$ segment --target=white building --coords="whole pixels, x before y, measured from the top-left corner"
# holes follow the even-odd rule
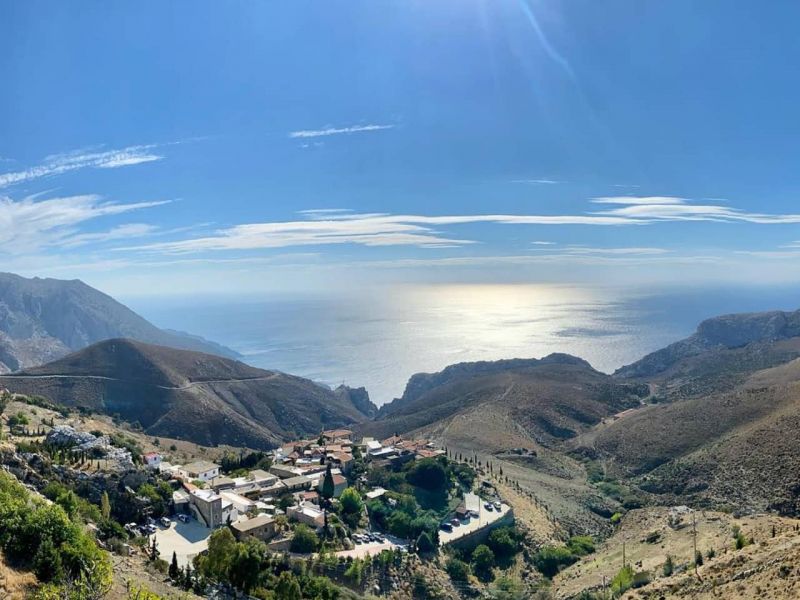
[[[237,520],[239,515],[238,511],[232,502],[211,490],[195,489],[190,492],[190,499],[192,508],[196,511],[196,516],[198,516],[198,520],[204,523],[210,528],[215,528]]]
[[[287,509],[287,516],[289,519],[293,519],[317,529],[324,526],[324,513],[319,508],[309,504],[301,504],[296,506],[292,506]]]
[[[232,504],[240,515],[247,514],[251,511],[254,511],[257,507],[257,503],[249,499],[234,492],[228,491],[220,491],[219,494],[223,499],[232,503]]]
[[[204,482],[208,482],[218,476],[220,472],[220,466],[208,461],[201,460],[185,465],[182,469],[182,473],[184,477],[190,480],[199,480]]]
[[[162,462],[162,456],[158,453],[154,452],[150,452],[143,455],[143,458],[146,465],[149,468],[160,470]]]

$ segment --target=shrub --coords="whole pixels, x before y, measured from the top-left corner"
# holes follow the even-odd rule
[[[88,536],[78,524],[72,521],[62,507],[56,504],[49,505],[32,495],[10,475],[0,472],[0,550],[11,560],[25,568],[35,570],[42,583],[57,581],[63,577],[71,579],[76,585],[86,589],[91,588],[106,591],[111,583],[111,567],[108,555],[99,549],[92,538]]]
[[[673,559],[671,555],[667,555],[665,562],[662,569],[663,575],[666,577],[670,577],[674,572],[674,563]]]
[[[490,533],[487,544],[497,557],[504,558],[508,558],[516,554],[520,549],[520,545],[518,540],[516,531],[510,527],[502,527],[494,530]]]
[[[572,564],[579,559],[567,547],[545,546],[535,555],[533,560],[534,564],[539,571],[548,578],[552,578],[563,568]]]
[[[632,567],[628,565],[622,568],[613,579],[610,586],[612,593],[617,597],[621,596],[622,594],[633,586],[635,573]]]
[[[595,552],[594,540],[589,536],[572,536],[567,543],[567,546],[570,551],[577,556],[581,557]]]
[[[451,579],[458,582],[464,582],[468,580],[470,572],[470,566],[465,562],[456,558],[449,558],[446,563],[446,570]]]
[[[645,539],[645,542],[649,544],[653,544],[658,543],[658,542],[661,538],[661,534],[657,531],[653,531],[648,534]]]
[[[646,571],[642,571],[640,572],[636,572],[633,577],[632,586],[634,588],[639,588],[648,585],[652,580],[650,572]]]

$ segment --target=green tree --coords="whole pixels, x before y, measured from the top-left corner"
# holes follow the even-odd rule
[[[231,559],[229,570],[229,581],[237,588],[248,594],[258,583],[261,566],[266,556],[266,548],[263,543],[256,540],[249,540],[245,543],[241,543],[237,544],[236,549]]]
[[[236,542],[229,528],[223,527],[213,532],[210,537],[208,543],[208,550],[203,563],[203,574],[213,579],[223,580],[227,580],[231,559],[236,549]]]
[[[63,577],[63,569],[61,556],[54,545],[50,537],[43,539],[33,559],[33,570],[37,577],[41,581],[60,581]]]
[[[491,580],[492,576],[492,570],[495,564],[495,555],[489,547],[483,544],[481,544],[474,549],[472,555],[472,562],[473,570],[478,577],[485,581]]]
[[[342,511],[346,513],[355,513],[360,514],[363,510],[363,502],[360,494],[357,489],[348,486],[342,493],[339,499]]]
[[[406,479],[410,484],[423,489],[433,491],[438,491],[447,487],[448,481],[448,475],[447,471],[440,460],[429,458],[415,461],[409,469],[406,475]]]
[[[324,477],[322,486],[321,491],[321,496],[325,499],[326,506],[332,497],[333,498],[335,491],[335,486],[334,482],[330,463],[328,463]]]
[[[104,491],[101,496],[100,506],[101,514],[104,519],[109,519],[111,515],[111,506],[109,497],[107,491]]]
[[[435,546],[429,534],[425,530],[419,534],[416,543],[417,551],[422,554],[427,554],[432,552],[435,550]]]
[[[295,575],[289,571],[285,571],[280,574],[274,591],[276,600],[302,600],[301,587]]]
[[[290,551],[298,553],[310,553],[316,551],[318,546],[318,538],[315,532],[307,526],[303,524],[299,524],[295,529],[290,545]]]
[[[180,570],[177,561],[176,551],[173,551],[172,559],[170,565],[168,573],[169,576],[173,581],[177,579],[178,575],[180,574]]]

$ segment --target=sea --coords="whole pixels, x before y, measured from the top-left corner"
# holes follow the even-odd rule
[[[644,289],[538,284],[448,284],[444,285],[396,286],[365,290],[296,292],[253,295],[139,297],[123,299],[130,307],[158,326],[199,335],[234,349],[251,365],[298,375],[334,387],[342,383],[355,387],[366,386],[372,400],[379,405],[402,395],[407,379],[416,372],[436,372],[453,363],[523,357],[541,357],[554,352],[570,353],[588,360],[596,369],[609,373],[693,332],[700,320],[721,314],[779,309],[792,311],[800,307],[800,287],[708,287]]]

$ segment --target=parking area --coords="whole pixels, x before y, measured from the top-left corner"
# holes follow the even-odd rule
[[[440,530],[439,535],[440,545],[445,545],[492,525],[507,516],[511,510],[510,506],[504,503],[499,503],[499,508],[493,505],[489,505],[477,498],[475,494],[470,494],[471,497],[467,498],[467,508],[471,511],[477,512],[477,517],[473,516],[466,520],[461,521],[461,524],[452,527],[451,531]]]
[[[372,541],[361,543],[357,543],[354,549],[335,553],[340,556],[356,558],[360,558],[377,555],[384,550],[390,550],[403,549],[407,550],[407,545],[405,541],[388,535],[382,535],[383,541]]]
[[[212,531],[193,519],[185,523],[177,520],[171,520],[169,528],[160,527],[157,532],[150,537],[150,542],[154,536],[156,539],[161,558],[170,563],[173,552],[175,552],[178,564],[181,568],[190,563],[195,556],[207,549],[208,541]]]

